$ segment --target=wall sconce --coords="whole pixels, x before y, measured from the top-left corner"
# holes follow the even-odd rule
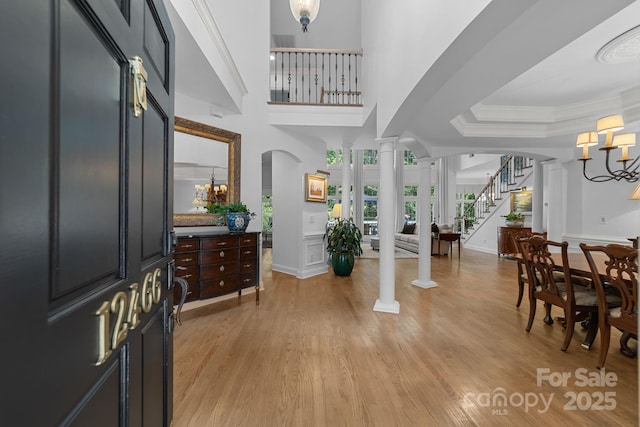
[[[591,131],[581,133],[577,136],[576,147],[582,147],[583,151],[582,158],[578,160],[583,161],[583,174],[586,179],[593,182],[605,182],[613,180],[619,181],[624,180],[628,182],[637,182],[640,178],[640,165],[638,162],[639,157],[635,159],[629,158],[628,153],[629,147],[635,146],[636,140],[636,135],[632,133],[613,135],[614,133],[624,128],[623,118],[619,115],[614,115],[601,118],[597,121],[596,132]],[[606,152],[605,165],[608,174],[589,177],[586,172],[586,165],[588,161],[592,160],[588,155],[588,148],[598,144],[598,134],[605,134],[605,145],[598,150]],[[622,151],[621,158],[616,161],[622,163],[622,168],[616,169],[611,167],[610,162],[610,151],[618,148]]]

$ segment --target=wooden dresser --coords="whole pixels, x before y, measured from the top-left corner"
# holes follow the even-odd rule
[[[181,237],[177,238],[175,249],[175,275],[186,280],[189,285],[186,302],[211,298],[235,292],[241,295],[241,290],[250,287],[256,287],[256,301],[259,296],[257,288],[258,284],[258,233],[246,233],[238,235],[224,234]],[[177,286],[174,290],[174,301],[179,301],[181,289]]]
[[[514,238],[530,236],[532,229],[529,227],[510,227],[500,226],[497,230],[498,256],[503,255],[516,254],[518,251]]]

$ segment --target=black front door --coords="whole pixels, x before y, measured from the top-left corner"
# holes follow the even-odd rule
[[[162,0],[4,0],[0,6],[0,41],[2,57],[0,80],[0,248],[1,330],[3,379],[0,424],[16,426],[76,425],[81,426],[168,425],[172,416],[172,318],[170,217],[172,196],[171,168],[173,147],[173,34]]]

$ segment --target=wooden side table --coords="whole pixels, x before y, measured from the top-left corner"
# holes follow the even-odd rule
[[[442,241],[448,242],[450,247],[449,252],[451,255],[452,253],[453,242],[457,241],[458,245],[458,257],[460,261],[460,241],[461,233],[446,233],[440,232],[438,235],[438,256],[440,256],[440,245]]]

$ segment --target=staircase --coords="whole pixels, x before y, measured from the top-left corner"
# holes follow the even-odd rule
[[[458,228],[462,234],[462,239],[469,238],[481,228],[486,219],[487,219],[495,213],[496,209],[509,199],[508,195],[514,189],[520,187],[522,182],[532,173],[532,169],[533,163],[532,159],[519,156],[510,155],[503,162],[494,175],[490,177],[487,183],[481,191],[476,195],[472,203],[466,206],[461,218],[456,218],[458,221]]]

